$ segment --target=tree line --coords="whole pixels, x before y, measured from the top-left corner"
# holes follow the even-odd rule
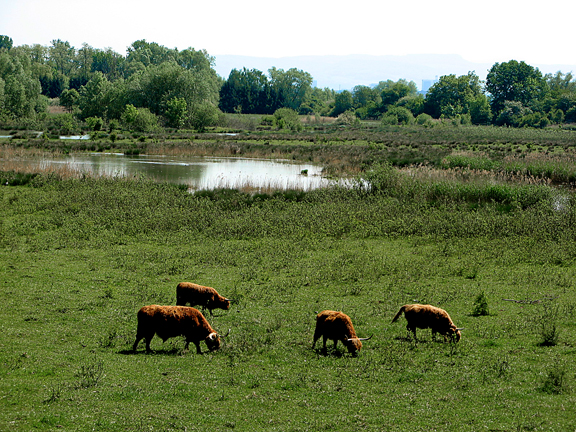
[[[79,50],[62,40],[53,40],[50,46],[36,45],[13,46],[12,38],[0,35],[0,121],[13,119],[32,118],[44,115],[50,99],[57,98],[70,114],[93,123],[119,121],[134,130],[150,130],[162,126],[177,128],[190,127],[200,130],[216,123],[223,113],[268,114],[292,112],[303,115],[339,116],[347,121],[378,120],[386,124],[426,123],[441,118],[465,124],[487,124],[540,127],[567,122],[576,122],[576,84],[571,73],[542,74],[537,68],[516,60],[493,64],[484,82],[473,72],[460,76],[444,75],[424,94],[419,92],[414,82],[401,79],[382,81],[373,86],[358,85],[352,89],[339,92],[326,88],[313,87],[313,77],[307,72],[293,68],[287,70],[272,68],[265,73],[256,69],[233,69],[227,79],[218,76],[214,68],[215,59],[204,50],[167,48],[156,43],[138,40],[128,47],[125,56],[108,49],[96,49],[85,43]]]

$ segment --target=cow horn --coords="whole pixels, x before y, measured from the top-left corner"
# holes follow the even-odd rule
[[[209,340],[215,340],[218,336],[219,335],[215,332],[213,332],[209,334],[208,337]]]
[[[365,341],[370,339],[374,336],[372,334],[370,337],[364,338],[356,338],[360,341]]]
[[[229,329],[226,335],[220,335],[221,338],[223,338],[227,337],[230,333],[231,329]]]

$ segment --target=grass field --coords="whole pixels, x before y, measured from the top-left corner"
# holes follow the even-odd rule
[[[287,195],[253,201],[235,194],[191,196],[180,188],[141,181],[80,179],[63,181],[41,176],[28,186],[0,187],[3,212],[1,229],[0,300],[4,305],[0,314],[0,430],[292,430],[572,430],[576,427],[574,374],[576,299],[574,295],[574,231],[572,210],[554,211],[545,200],[522,209],[488,203],[473,207],[457,200],[432,203],[385,194],[362,195],[350,190],[318,191],[293,200]],[[136,311],[145,304],[174,304],[176,283],[186,280],[209,285],[237,301],[229,311],[216,311],[210,323],[222,333],[232,329],[219,351],[200,355],[183,351],[183,339],[152,340],[153,354],[145,354],[143,342],[135,355],[130,350],[136,334]],[[418,342],[408,338],[404,322],[389,323],[401,305],[414,302],[429,303],[445,308],[458,326],[466,328],[458,345],[431,340],[430,331],[418,331]],[[374,336],[355,358],[342,349],[311,350],[315,312],[326,309],[342,310],[350,316],[360,337]],[[490,315],[473,316],[475,298],[484,292]]]
[[[546,186],[450,185],[404,177],[385,167],[368,175],[374,187],[254,196],[225,190],[191,195],[180,187],[135,180],[86,178],[63,180],[49,174],[26,178],[27,185],[0,187],[0,302],[0,430],[141,431],[244,430],[306,431],[311,430],[565,431],[576,429],[574,360],[576,352],[575,242],[576,228],[570,195],[563,206],[555,206],[557,191]],[[223,295],[237,300],[228,312],[217,310],[208,320],[220,333],[232,329],[219,351],[197,355],[194,348],[184,353],[184,339],[152,340],[153,354],[145,354],[143,341],[136,354],[132,353],[138,308],[148,304],[175,304],[175,287],[182,280],[216,287]],[[458,345],[431,339],[430,330],[418,331],[418,342],[408,338],[404,320],[390,324],[401,304],[428,303],[447,309],[457,326],[466,328]],[[374,335],[355,358],[342,349],[311,350],[316,312],[326,309],[342,310],[350,316],[360,337]],[[476,301],[483,293],[488,315],[475,316]]]

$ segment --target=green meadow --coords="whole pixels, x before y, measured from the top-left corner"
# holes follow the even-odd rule
[[[0,429],[8,431],[191,431],[195,430],[332,431],[567,431],[576,429],[576,289],[576,213],[571,192],[540,183],[461,182],[406,174],[374,157],[354,187],[260,193],[223,190],[188,193],[187,188],[140,179],[63,177],[53,173],[0,173]],[[137,309],[148,304],[175,304],[176,285],[183,280],[211,286],[235,301],[229,311],[216,310],[208,322],[226,336],[219,351],[197,355],[194,348],[184,352],[184,339],[152,340],[152,354],[146,354],[143,341],[133,354]],[[419,330],[417,341],[408,335],[405,318],[390,324],[401,305],[418,302],[445,308],[463,334],[458,344],[431,339],[430,330]],[[327,352],[311,348],[316,313],[326,309],[341,310],[351,317],[359,337],[373,336],[355,357],[329,342]],[[479,148],[471,160],[446,144],[441,169],[470,166],[473,160],[489,159],[500,168],[506,159]],[[385,144],[372,141],[365,146],[381,150]]]

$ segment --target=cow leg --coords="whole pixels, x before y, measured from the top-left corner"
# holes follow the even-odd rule
[[[139,335],[138,336],[137,334],[136,339],[133,345],[133,351],[136,352],[137,346],[140,341],[143,337]]]
[[[315,333],[314,335],[314,339],[312,347],[313,350],[315,347],[315,345],[317,341],[321,336],[321,335]]]
[[[152,351],[150,347],[150,344],[152,339],[154,335],[149,336],[145,337],[146,345],[146,350],[148,353]]]
[[[405,328],[407,328],[407,330],[413,333],[414,338],[415,342],[417,340],[416,331],[416,327],[410,327],[409,325]]]
[[[200,346],[200,341],[196,341],[192,342],[196,345],[197,350],[197,354],[202,354],[202,352]]]

